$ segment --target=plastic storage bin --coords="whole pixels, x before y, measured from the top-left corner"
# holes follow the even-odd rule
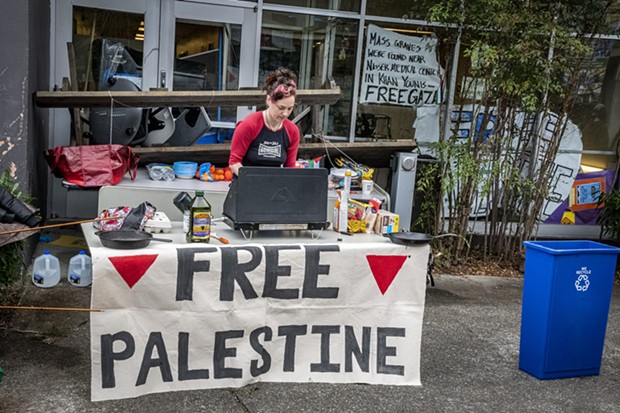
[[[554,379],[599,374],[617,257],[620,249],[593,241],[525,241],[526,253],[522,311],[519,364],[520,369],[540,379]]]

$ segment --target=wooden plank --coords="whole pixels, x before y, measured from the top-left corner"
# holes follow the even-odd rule
[[[377,168],[382,167],[389,167],[392,154],[396,152],[410,152],[416,148],[415,142],[411,140],[403,140],[401,141],[365,142],[353,143],[304,143],[300,145],[298,157],[302,159],[309,159],[328,154],[331,159],[340,156],[344,153],[349,157],[359,163]],[[146,148],[136,147],[132,149],[140,156],[140,164],[145,165],[152,162],[172,163],[178,161],[192,161],[200,163],[210,162],[218,166],[227,166],[230,149],[230,143],[218,144],[195,145],[186,147],[154,147]]]
[[[169,91],[153,90],[155,91],[121,92],[93,91],[81,92],[77,91],[35,91],[34,100],[36,106],[50,108],[98,107],[109,107],[111,98],[119,105],[135,107],[195,107],[202,106],[207,108],[218,106],[248,106],[263,105],[265,101],[265,93],[261,90],[215,91]],[[320,105],[337,103],[341,92],[339,86],[332,89],[301,89],[297,91],[297,103],[307,105],[319,104]]]
[[[399,140],[397,141],[365,142],[345,143],[332,142],[326,143],[309,143],[301,144],[298,153],[298,158],[305,159],[310,159],[318,156],[325,155],[332,159],[339,156],[344,156],[343,153],[354,161],[368,166],[377,168],[390,166],[391,156],[396,152],[412,152],[417,146],[414,140]]]

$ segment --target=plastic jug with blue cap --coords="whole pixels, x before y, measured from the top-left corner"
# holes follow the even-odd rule
[[[49,250],[45,250],[43,254],[35,258],[33,263],[32,280],[35,286],[43,288],[49,288],[55,286],[60,280],[61,275],[60,264],[58,258],[52,254]]]
[[[69,262],[67,279],[70,284],[77,287],[86,287],[92,284],[92,261],[91,257],[87,255],[85,251],[81,250],[78,254],[72,257]]]

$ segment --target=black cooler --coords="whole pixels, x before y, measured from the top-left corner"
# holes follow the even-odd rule
[[[238,178],[233,180],[223,206],[223,213],[229,226],[236,230],[320,230],[328,227],[327,212],[328,170],[323,168],[290,168],[268,167],[245,167],[240,168]]]

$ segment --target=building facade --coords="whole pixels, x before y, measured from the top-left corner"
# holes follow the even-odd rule
[[[3,91],[14,99],[37,91],[62,87],[64,78],[70,78],[75,90],[104,90],[108,73],[120,74],[142,90],[165,88],[169,90],[234,90],[259,87],[265,74],[282,65],[298,72],[300,89],[321,88],[333,81],[342,89],[341,99],[337,103],[324,106],[319,115],[320,130],[310,130],[329,139],[349,142],[380,139],[425,139],[414,126],[418,112],[414,106],[360,102],[360,94],[366,62],[367,30],[372,25],[407,37],[441,37],[439,27],[424,21],[432,1],[392,0],[191,0],[29,0],[0,6],[3,12],[3,50],[12,50],[11,57],[3,55],[6,70],[0,74],[9,88]],[[45,174],[46,165],[34,153],[56,146],[72,144],[71,112],[65,109],[34,109],[28,99],[8,104],[13,115],[4,115],[3,168],[13,167],[17,178],[24,181],[41,200],[46,199],[44,207],[48,217],[69,217],[90,216],[93,211],[80,208],[80,201],[92,202],[96,194],[66,190],[59,181]],[[620,132],[620,41],[609,35],[596,50],[596,61],[570,118],[583,133],[582,167],[608,170],[615,165],[618,137]],[[208,136],[201,137],[204,142],[224,142],[230,138],[236,122],[257,108],[249,107],[210,107],[207,113],[213,126]],[[457,65],[453,65],[451,83],[443,86],[454,91],[445,98],[454,99],[466,84]],[[439,47],[435,51],[438,62],[463,60],[458,47],[444,50]],[[20,140],[11,135],[14,115],[22,116],[26,128],[19,129]],[[123,48],[122,53],[112,53],[119,43]],[[610,13],[610,21],[620,21],[620,17]],[[12,89],[21,81],[26,87]]]

